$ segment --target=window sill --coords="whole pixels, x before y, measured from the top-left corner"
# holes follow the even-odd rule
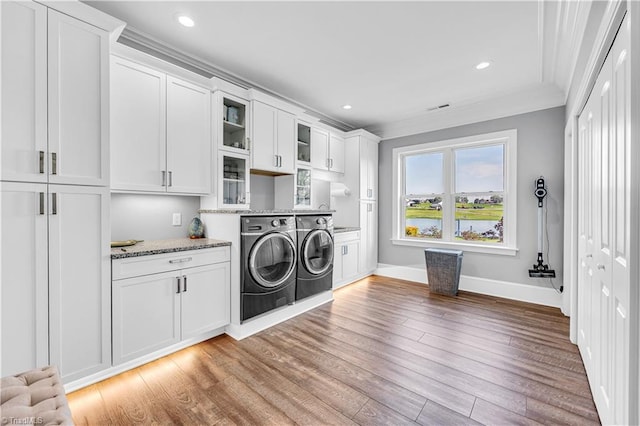
[[[391,239],[391,244],[427,248],[444,248],[455,249],[469,252],[473,252],[497,255],[514,256],[519,252],[517,248],[501,246],[493,246],[456,242],[447,242],[430,240],[428,241],[424,241],[405,239]]]

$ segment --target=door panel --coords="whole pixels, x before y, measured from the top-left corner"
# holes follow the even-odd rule
[[[281,162],[280,165],[279,172],[286,173],[295,173],[295,164],[296,124],[295,115],[279,110],[277,112],[277,153],[280,157]]]
[[[0,280],[2,283],[1,314],[1,325],[2,347],[0,373],[2,377],[16,374],[49,364],[48,343],[48,289],[46,184],[8,183],[2,181],[0,188],[2,211],[0,226],[2,230],[1,248],[2,264]]]
[[[183,286],[181,301],[182,325],[181,339],[185,339],[223,326],[229,323],[229,300],[230,270],[229,261],[209,266],[189,269],[181,271],[187,282]]]
[[[64,381],[72,381],[106,368],[111,365],[110,288],[110,259],[109,238],[110,232],[109,209],[109,188],[71,186],[67,185],[50,185],[49,234],[49,286],[51,362],[57,365]]]
[[[2,180],[33,182],[47,182],[47,162],[45,158],[47,150],[47,25],[47,8],[34,2],[2,2],[0,4],[1,18],[1,82],[2,102],[0,167]],[[40,162],[40,152],[43,156],[41,169]]]
[[[49,182],[56,183],[91,185],[107,185],[109,181],[109,141],[108,136],[109,110],[109,57],[108,34],[98,28],[49,9],[48,14],[48,105],[49,131]]]
[[[252,168],[262,170],[278,171],[276,156],[276,136],[277,110],[270,106],[257,101],[253,101],[253,121]]]

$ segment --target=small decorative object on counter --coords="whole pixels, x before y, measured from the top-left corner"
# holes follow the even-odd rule
[[[202,222],[198,217],[194,217],[190,223],[188,229],[188,233],[190,238],[192,239],[203,238],[204,236],[204,226]]]

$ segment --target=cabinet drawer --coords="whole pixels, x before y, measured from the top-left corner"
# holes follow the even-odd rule
[[[153,255],[142,256],[120,259],[114,259],[112,262],[112,279],[115,280],[183,269],[222,262],[226,262],[230,260],[230,250],[228,246],[208,249],[193,250]]]
[[[334,236],[334,243],[337,244],[348,241],[360,240],[360,231],[351,231],[349,232],[345,232],[335,233]]]

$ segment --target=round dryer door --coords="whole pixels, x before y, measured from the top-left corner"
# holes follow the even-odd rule
[[[303,265],[311,274],[318,275],[322,274],[329,269],[333,262],[333,240],[328,231],[319,229],[310,232],[306,238],[303,245]]]
[[[250,253],[249,260],[249,269],[252,276],[257,283],[263,287],[268,288],[273,288],[277,287],[287,280],[292,274],[295,268],[296,256],[296,250],[292,239],[283,233],[274,232],[265,235],[256,241]]]

